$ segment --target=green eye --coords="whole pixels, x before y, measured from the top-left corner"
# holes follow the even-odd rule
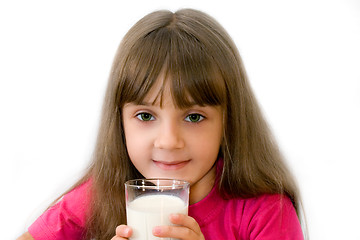
[[[185,121],[194,122],[199,122],[203,120],[204,118],[202,115],[198,114],[192,114],[188,115],[185,119]]]
[[[138,119],[142,121],[149,121],[154,120],[154,118],[151,114],[147,113],[143,112],[145,113],[139,113],[137,116]]]

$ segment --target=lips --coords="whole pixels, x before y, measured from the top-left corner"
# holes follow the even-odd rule
[[[191,160],[179,161],[161,161],[153,160],[154,164],[158,167],[164,170],[177,170],[182,168],[187,165],[190,161]]]

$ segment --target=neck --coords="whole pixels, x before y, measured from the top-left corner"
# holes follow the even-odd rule
[[[214,164],[214,165],[204,177],[197,182],[192,184],[190,188],[190,200],[189,198],[190,205],[196,203],[200,201],[208,195],[212,189],[214,185],[216,177],[216,164]]]

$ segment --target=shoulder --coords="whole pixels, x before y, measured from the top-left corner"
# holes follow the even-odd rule
[[[252,215],[252,219],[256,215],[262,214],[266,211],[295,210],[293,205],[291,201],[287,196],[279,194],[263,194],[256,197],[244,198],[241,197],[229,198],[226,200],[226,204],[232,206],[230,207],[235,207],[242,210],[242,214]]]
[[[247,223],[247,234],[250,239],[303,239],[303,236],[300,223],[294,207],[291,201],[287,196],[279,194],[264,194],[255,198],[243,199],[244,203],[244,219]]]
[[[66,204],[68,207],[73,208],[81,208],[83,209],[88,207],[89,205],[91,195],[91,191],[92,181],[88,180],[75,187],[70,191],[63,196],[60,200],[59,203]]]
[[[59,212],[68,217],[68,219],[80,226],[85,226],[86,219],[86,215],[90,206],[91,192],[92,181],[88,180],[77,186],[67,193],[60,199],[58,203],[57,203],[48,210],[52,209],[56,212]]]
[[[258,212],[260,210],[264,211],[265,210],[270,210],[277,211],[275,210],[293,209],[295,210],[291,201],[287,196],[280,194],[262,194],[262,195],[255,197],[246,199],[242,199],[247,208],[253,210],[254,212]]]
[[[190,206],[189,210],[189,214],[195,218],[199,224],[206,239],[231,239],[268,240],[272,239],[293,240],[302,240],[303,236],[301,226],[294,207],[290,199],[286,196],[278,194],[263,194],[256,197],[246,198],[239,197],[229,198],[223,198],[219,196],[222,194],[214,194],[218,191],[213,191],[209,197],[194,205]]]
[[[28,229],[31,235],[36,239],[77,239],[83,234],[85,229],[87,212],[89,208],[90,200],[90,191],[92,183],[89,180],[77,186],[67,193],[57,202],[46,210]]]
[[[249,218],[249,221],[252,222],[265,219],[269,220],[268,218],[274,217],[278,215],[282,217],[289,217],[289,216],[297,218],[296,212],[294,207],[291,201],[287,196],[279,194],[263,194],[256,197],[241,199],[234,200],[242,203],[244,216]]]

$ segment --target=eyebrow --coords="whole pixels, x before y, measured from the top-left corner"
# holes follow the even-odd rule
[[[156,101],[152,102],[147,102],[143,101],[139,102],[134,101],[132,102],[125,103],[124,107],[125,106],[131,104],[131,105],[144,106],[156,106]],[[183,109],[190,108],[196,106],[201,107],[205,107],[209,105],[205,104],[201,104],[194,102],[189,102],[189,104],[185,104],[187,105],[183,107],[179,107],[177,108]],[[175,106],[177,106],[176,103]]]
[[[146,102],[142,101],[138,103],[134,102],[133,103],[133,104],[138,105],[151,106],[155,105],[155,102]]]

